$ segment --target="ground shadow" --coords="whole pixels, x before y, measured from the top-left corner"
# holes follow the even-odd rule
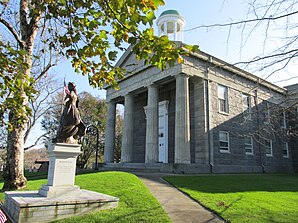
[[[162,178],[171,184],[177,187],[209,193],[223,193],[246,192],[260,191],[273,192],[298,192],[298,174],[236,174],[234,175],[219,175],[197,176],[165,176]]]

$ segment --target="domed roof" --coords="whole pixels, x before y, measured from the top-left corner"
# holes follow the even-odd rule
[[[176,10],[172,10],[174,9],[170,10],[167,10],[161,13],[161,15],[159,17],[166,15],[176,15],[180,16],[179,12]]]

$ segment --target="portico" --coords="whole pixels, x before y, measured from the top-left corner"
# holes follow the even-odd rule
[[[176,64],[162,71],[153,66],[144,65],[144,61],[138,61],[132,51],[130,46],[115,65],[123,68],[127,71],[124,79],[119,81],[119,86],[120,90],[116,90],[107,85],[107,89],[108,113],[106,131],[106,139],[104,153],[105,163],[114,163],[115,125],[116,104],[124,104],[124,121],[121,154],[121,164],[142,164],[146,165],[165,164],[171,165],[175,164],[188,165],[192,163],[195,164],[208,166],[209,157],[207,139],[208,135],[203,133],[202,127],[206,127],[205,111],[206,107],[204,103],[206,95],[204,87],[205,71],[196,69],[188,65],[194,63],[193,59],[185,57],[185,63]],[[174,41],[183,41],[183,30],[185,25],[185,21],[176,10],[168,10],[161,14],[157,22],[159,35],[166,35]],[[204,62],[196,65],[204,67]]]
[[[106,163],[112,163],[113,161],[115,123],[116,105],[118,103],[124,104],[124,122],[122,143],[121,156],[121,163],[181,163],[186,164],[191,163],[190,138],[190,122],[189,77],[191,76],[181,72],[182,67],[178,65],[166,71],[160,71],[153,67],[148,69],[160,72],[156,74],[153,72],[141,81],[138,75],[132,76],[120,82],[120,90],[117,91],[111,88],[107,88],[108,112],[108,118],[106,130],[106,136],[105,151],[104,155]],[[135,84],[128,84],[130,82]]]

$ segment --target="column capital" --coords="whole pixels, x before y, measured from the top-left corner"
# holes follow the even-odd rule
[[[134,95],[130,92],[126,92],[128,93],[124,94],[124,97],[129,97]]]
[[[180,73],[176,75],[175,76],[176,80],[178,78],[188,78],[191,76],[189,75],[184,73]]]
[[[152,88],[158,88],[158,85],[154,83],[151,83],[145,87],[147,87],[147,89]]]

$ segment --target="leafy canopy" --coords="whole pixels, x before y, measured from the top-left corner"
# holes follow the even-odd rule
[[[155,18],[155,11],[159,6],[164,5],[164,0],[54,0],[22,0],[18,1],[12,0],[0,1],[1,12],[0,21],[10,35],[4,35],[3,39],[8,36],[7,40],[0,43],[0,61],[3,65],[0,69],[1,96],[7,96],[1,103],[0,112],[2,116],[7,110],[15,112],[18,121],[22,122],[30,112],[22,94],[26,94],[29,98],[36,93],[34,89],[34,79],[28,74],[32,65],[27,57],[34,59],[44,58],[50,52],[55,52],[70,59],[75,71],[89,77],[90,84],[97,88],[107,84],[117,88],[117,80],[123,78],[125,71],[121,68],[114,66],[119,52],[124,50],[130,44],[138,59],[142,59],[147,63],[163,69],[168,65],[173,65],[178,59],[178,63],[182,62],[182,55],[187,52],[164,36],[160,37],[155,36],[152,26]],[[36,54],[30,46],[39,44],[45,47]],[[14,20],[16,24],[11,25],[7,22],[12,16],[19,17]],[[198,47],[189,47],[188,50],[194,51]],[[8,39],[13,36],[14,40]]]
[[[59,2],[48,0],[48,4],[46,17],[54,19],[64,30],[57,33],[57,39],[64,50],[65,56],[72,58],[72,65],[76,71],[89,76],[91,84],[98,87],[102,87],[104,83],[117,87],[117,83],[116,78],[120,79],[124,77],[124,71],[120,68],[114,66],[119,50],[124,50],[128,44],[133,45],[133,50],[136,54],[138,59],[144,59],[147,64],[151,64],[163,69],[169,64],[174,64],[179,57],[184,51],[178,47],[165,36],[161,37],[154,36],[154,32],[152,27],[155,16],[154,12],[160,5],[164,5],[164,0],[111,0],[83,1],[79,0],[73,1],[60,0]],[[150,28],[140,29],[140,25]]]

